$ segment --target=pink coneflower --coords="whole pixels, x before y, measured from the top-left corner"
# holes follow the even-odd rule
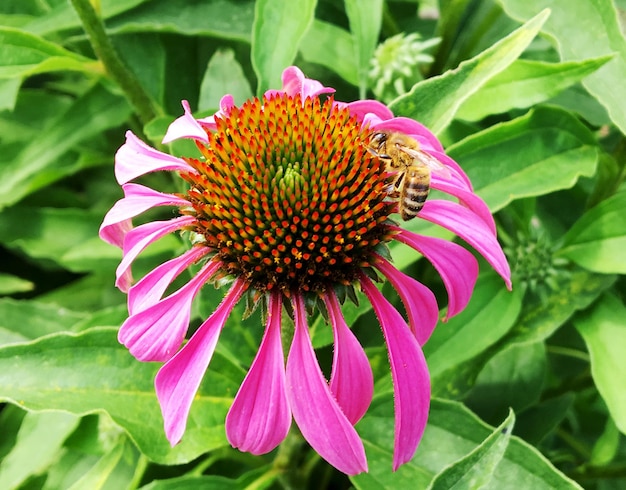
[[[431,186],[457,198],[459,202],[430,199],[417,216],[451,230],[483,255],[510,287],[510,270],[497,240],[493,218],[459,166],[445,154],[438,140],[418,122],[393,115],[382,103],[369,100],[343,104],[326,95],[335,91],[305,77],[297,67],[285,69],[282,88],[236,106],[231,96],[225,96],[215,116],[196,120],[184,101],[185,114],[170,125],[163,143],[180,138],[194,139],[202,158],[171,157],[146,145],[130,132],[116,156],[115,174],[126,195],[106,215],[99,236],[124,250],[115,285],[128,294],[129,317],[119,330],[119,339],[139,361],[165,361],[154,381],[168,439],[173,446],[183,437],[190,406],[215,349],[222,328],[236,303],[245,295],[253,302],[266,302],[266,326],[261,345],[226,417],[226,434],[232,446],[258,455],[271,451],[286,437],[293,417],[304,438],[327,462],[348,475],[368,471],[364,446],[354,426],[368,409],[373,393],[373,374],[363,349],[342,316],[339,299],[362,291],[371,303],[382,328],[388,350],[395,395],[395,429],[394,470],[413,457],[427,422],[430,396],[429,372],[420,346],[429,338],[438,318],[437,300],[428,288],[396,269],[386,257],[386,244],[397,239],[427,257],[440,274],[448,293],[447,318],[459,313],[469,301],[478,273],[477,259],[459,244],[406,231],[390,220],[398,205],[389,188],[389,171],[381,158],[367,148],[373,131],[398,131],[418,140],[421,150],[443,163],[446,172],[433,172]],[[190,233],[190,249],[180,256],[162,264],[131,286],[130,264],[145,247],[169,233],[183,230]],[[317,363],[307,324],[307,307],[318,306],[325,310],[334,334],[334,354],[329,382]],[[213,313],[185,343],[192,300],[204,284],[231,281],[231,288]],[[129,181],[153,171],[173,171],[189,184],[185,194],[164,194]],[[132,227],[131,218],[155,206],[176,206],[180,216]],[[407,321],[384,297],[374,283],[382,277],[389,280],[404,303]],[[281,339],[281,319],[286,302],[296,327],[285,363]],[[200,267],[186,285],[164,297],[170,283],[194,263]]]

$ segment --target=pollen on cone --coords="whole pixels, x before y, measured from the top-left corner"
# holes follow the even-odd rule
[[[209,144],[199,146],[205,158],[203,162],[188,160],[201,176],[190,173],[185,175],[193,190],[188,196],[199,223],[196,232],[206,237],[207,242],[214,243],[230,275],[246,277],[254,288],[261,291],[277,286],[283,290],[325,291],[333,283],[351,283],[357,278],[360,265],[371,259],[375,244],[391,239],[383,223],[393,209],[385,191],[385,173],[381,161],[364,150],[368,136],[361,124],[346,108],[339,108],[330,97],[324,102],[318,98],[302,100],[299,96],[292,97],[278,94],[269,98],[249,100],[239,108],[234,107],[226,118],[215,118],[217,129],[208,135]],[[255,225],[261,212],[269,227]],[[328,242],[336,243],[329,253]]]

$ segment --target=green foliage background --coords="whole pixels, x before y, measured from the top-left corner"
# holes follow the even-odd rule
[[[280,0],[102,0],[94,3],[105,31],[82,0],[2,0],[0,16],[0,392],[0,488],[49,489],[411,488],[614,489],[626,487],[626,281],[626,138],[626,2],[622,0],[365,0],[284,2]],[[393,404],[386,355],[369,305],[345,306],[345,316],[365,344],[377,378],[373,406],[357,427],[365,442],[371,472],[349,478],[336,472],[295,437],[271,454],[257,458],[231,449],[224,435],[224,417],[258,345],[262,328],[258,315],[242,321],[240,308],[230,319],[194,405],[183,442],[172,449],[165,439],[152,381],[159,365],[136,362],[116,340],[116,330],[126,317],[125,297],[112,286],[119,253],[96,236],[104,214],[122,194],[113,177],[113,159],[128,127],[157,147],[169,122],[181,114],[180,99],[189,100],[196,116],[214,113],[223,94],[232,93],[238,103],[269,88],[279,88],[282,68],[295,63],[310,77],[337,88],[337,100],[380,97],[396,114],[414,118],[434,130],[495,214],[501,241],[514,271],[511,293],[484,263],[473,299],[463,314],[439,325],[425,348],[435,396],[426,433],[414,459],[392,474]],[[395,263],[430,286],[445,305],[445,295],[430,266],[398,246],[392,250]],[[169,237],[152,246],[137,264],[136,277],[180,251],[178,238]],[[375,49],[401,33],[414,36],[413,63]],[[330,329],[319,319],[311,326],[321,359],[330,356]],[[208,316],[223,294],[205,288],[193,316]],[[454,238],[434,226],[411,222],[413,231]],[[370,77],[376,62],[391,82],[385,85]],[[174,188],[164,176],[149,176],[156,188]]]

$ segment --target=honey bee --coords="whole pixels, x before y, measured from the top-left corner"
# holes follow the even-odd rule
[[[418,142],[412,138],[400,132],[383,130],[374,132],[369,136],[368,151],[386,163],[387,172],[393,174],[390,182],[391,196],[398,199],[398,210],[403,220],[407,221],[414,218],[424,206],[430,190],[431,170],[447,172],[446,167],[436,159],[421,150]]]

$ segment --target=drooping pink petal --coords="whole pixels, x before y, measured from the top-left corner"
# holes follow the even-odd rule
[[[188,101],[184,100],[183,99],[182,104],[184,111],[184,115],[178,118],[170,124],[166,133],[162,141],[162,143],[166,144],[178,139],[185,138],[190,138],[208,143],[208,137],[206,131],[202,126],[193,116]]]
[[[290,66],[285,69],[282,74],[282,78],[283,86],[281,90],[269,90],[265,92],[265,97],[271,97],[278,93],[285,93],[290,96],[300,95],[303,101],[308,97],[312,98],[324,93],[334,93],[335,89],[323,86],[319,81],[307,78],[301,70],[295,66]]]
[[[287,435],[291,424],[291,412],[286,393],[286,379],[283,353],[280,334],[282,299],[280,293],[274,293],[270,295],[265,333],[257,354],[235,398],[226,418],[226,431],[229,442],[235,448],[257,455],[267,453],[279,445]]]
[[[309,335],[303,298],[298,294],[294,294],[293,301],[295,324],[295,331],[287,362],[287,392],[294,418],[304,437],[318,454],[337,469],[349,475],[354,475],[367,470],[367,463],[363,444],[354,428],[343,412],[333,396],[317,362]]]
[[[334,349],[330,383],[330,389],[346,417],[354,425],[360,420],[367,410],[371,402],[373,393],[373,373],[367,357],[356,337],[348,327],[341,312],[340,305],[332,289],[324,297],[333,330],[334,340]]]
[[[420,345],[424,345],[432,333],[438,321],[438,308],[436,299],[434,293],[428,288],[416,280],[393,267],[387,260],[378,255],[375,264],[375,265],[385,276],[390,282],[398,293],[405,307],[409,321],[409,325]]]
[[[422,218],[446,228],[456,234],[478,251],[504,280],[507,288],[511,289],[510,268],[505,256],[498,242],[495,234],[485,221],[471,210],[454,202],[441,200],[431,200],[426,202],[419,215]]]
[[[120,147],[116,154],[115,161],[115,172],[116,178],[119,184],[124,184],[135,178],[151,172],[163,170],[187,172],[195,172],[195,170],[182,159],[163,153],[155,149],[150,147],[137,138],[131,131],[126,131],[126,143]]]
[[[237,280],[215,312],[202,324],[183,348],[161,367],[155,378],[155,388],[163,416],[166,436],[172,446],[178,443],[184,434],[191,405],[206,370],[214,352],[221,331],[230,313],[241,296],[245,288],[243,281]]]
[[[119,342],[125,345],[133,356],[142,361],[166,361],[174,355],[182,343],[189,324],[192,301],[198,292],[219,266],[219,262],[212,261],[206,264],[191,280],[178,290],[165,298],[138,312],[129,316],[119,329],[118,336]]]
[[[101,239],[115,246],[122,247],[125,234],[132,229],[132,223],[129,228],[129,219],[138,215],[149,209],[159,206],[184,206],[189,205],[188,201],[180,197],[155,191],[147,187],[138,184],[128,183],[121,186],[124,191],[125,197],[116,202],[105,216],[100,228],[99,235]]]
[[[431,187],[447,193],[459,199],[462,204],[481,218],[489,228],[494,235],[496,234],[496,227],[495,222],[491,213],[485,202],[477,195],[473,191],[460,187],[449,180],[438,178],[434,173],[431,182]]]
[[[205,128],[211,130],[215,130],[217,127],[216,122],[216,118],[222,118],[228,116],[231,110],[235,105],[233,96],[231,94],[227,94],[222,97],[219,104],[220,108],[216,113],[209,117],[203,118],[196,120]]]
[[[151,222],[138,226],[127,233],[123,245],[123,258],[117,268],[116,273],[117,280],[115,285],[124,292],[128,291],[124,288],[120,278],[126,274],[132,263],[142,250],[155,241],[167,234],[191,224],[195,221],[195,218],[190,216],[183,216],[167,221],[159,221]]]
[[[428,259],[439,273],[442,279],[448,295],[448,309],[444,321],[457,314],[464,309],[471,297],[478,275],[479,269],[477,260],[471,253],[459,245],[439,238],[422,236],[394,226],[389,227],[398,232],[393,238],[408,245],[418,251]]]
[[[123,292],[127,292],[133,283],[134,280],[131,268],[127,267],[116,279],[115,285],[118,289]],[[132,229],[132,224],[128,219],[128,224],[130,225],[130,229]],[[124,236],[122,239],[126,238]]]
[[[107,222],[107,215],[105,217],[100,229],[99,235],[102,240],[121,249],[126,235],[129,231],[133,229],[132,219],[126,219],[115,222]]]
[[[176,277],[184,270],[200,258],[208,253],[209,249],[203,246],[194,246],[183,254],[162,264],[147,274],[139,281],[128,290],[128,296],[127,300],[129,314],[133,315],[155,304],[160,301],[167,288]],[[213,262],[215,270],[219,266],[219,262]]]
[[[402,317],[378,290],[368,277],[361,273],[361,283],[363,290],[371,303],[382,328],[388,351],[394,389],[395,425],[393,471],[397,470],[399,466],[409,461],[413,456],[421,439],[427,422],[430,403],[430,379],[426,361],[419,344]]]

